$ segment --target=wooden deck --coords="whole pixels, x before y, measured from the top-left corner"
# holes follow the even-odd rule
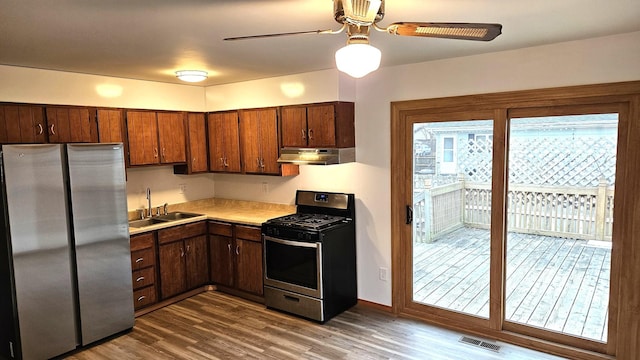
[[[607,243],[516,233],[509,233],[507,249],[507,273],[505,318],[510,321],[599,341],[606,342],[607,336],[609,286],[611,251]],[[462,227],[430,244],[414,243],[414,301],[482,317],[489,317],[489,230]]]

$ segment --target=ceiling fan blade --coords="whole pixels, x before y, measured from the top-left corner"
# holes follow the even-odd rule
[[[265,38],[285,36],[305,34],[333,34],[338,32],[331,30],[312,30],[310,31],[300,31],[296,32],[276,33],[271,34],[251,35],[247,36],[231,37],[222,39],[226,41],[245,40],[250,39]]]
[[[385,30],[391,34],[405,36],[431,37],[440,38],[469,40],[486,41],[490,41],[501,34],[502,24],[474,23],[460,23],[410,22],[399,22],[389,25]]]

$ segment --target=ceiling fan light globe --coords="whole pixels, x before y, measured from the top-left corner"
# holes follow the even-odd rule
[[[377,70],[380,64],[381,58],[381,51],[378,49],[368,44],[349,44],[344,47],[336,51],[335,56],[337,69],[355,78],[361,78],[373,71]]]
[[[182,71],[176,71],[176,76],[181,80],[187,82],[198,82],[202,81],[206,79],[208,74],[206,71],[194,70],[184,70]]]

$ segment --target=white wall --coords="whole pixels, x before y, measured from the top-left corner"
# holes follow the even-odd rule
[[[224,85],[207,87],[206,92],[206,103],[207,111],[215,111],[299,104],[340,100],[345,101],[355,101],[355,80],[335,70],[327,70],[310,73],[306,73]]]
[[[163,110],[205,111],[205,100],[202,87],[118,78],[83,74],[0,65],[0,101],[45,104],[97,106]]]
[[[358,298],[391,306],[391,282],[378,280],[378,270],[381,266],[391,270],[390,181],[390,101],[418,99],[597,83],[640,80],[640,32],[524,49],[380,69],[356,82],[356,149],[357,163],[323,167],[302,166],[297,177],[285,178],[221,175],[215,175],[215,196],[241,199],[254,198],[264,201],[292,203],[296,188],[317,190],[354,192],[357,199]],[[253,107],[253,82],[232,85],[235,98],[230,100],[234,107]],[[334,80],[322,76],[305,87],[331,87]],[[275,91],[280,78],[264,80],[260,85]],[[283,98],[275,98],[273,103],[261,98],[256,106],[276,105]],[[336,100],[319,95],[318,99],[307,98],[303,102]],[[223,91],[215,87],[207,88],[208,95]],[[211,104],[207,95],[207,108],[211,110],[217,107],[217,103]],[[267,183],[267,192],[262,192],[262,183]]]

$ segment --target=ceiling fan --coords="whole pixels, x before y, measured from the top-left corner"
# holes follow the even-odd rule
[[[385,0],[334,0],[334,19],[343,26],[337,30],[317,30],[230,37],[223,39],[229,41],[306,34],[339,34],[346,30],[348,37],[347,45],[335,53],[337,69],[357,78],[362,77],[379,67],[381,56],[380,51],[369,44],[370,29],[395,35],[482,41],[490,41],[501,34],[502,25],[490,23],[468,23],[418,22],[396,22],[384,27],[378,25],[385,15]]]

